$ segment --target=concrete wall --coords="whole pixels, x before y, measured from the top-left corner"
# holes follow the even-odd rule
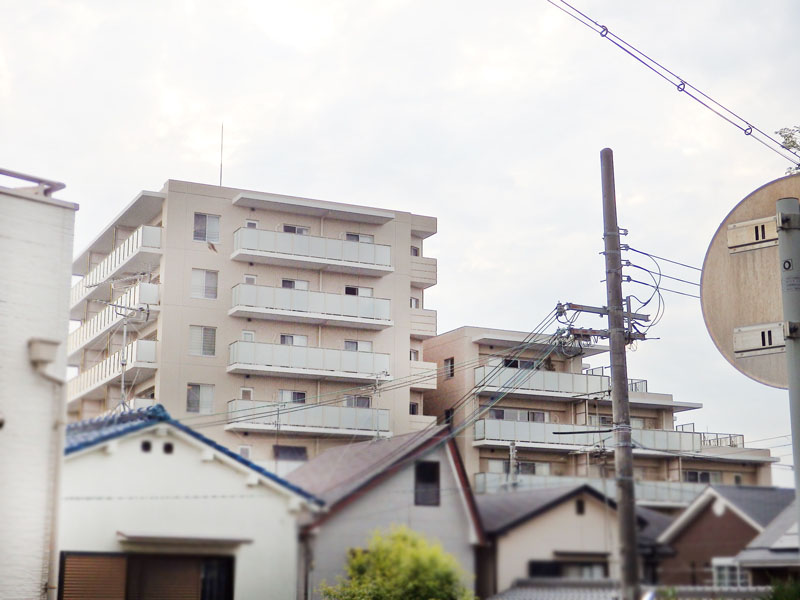
[[[312,598],[321,598],[316,591],[320,583],[336,584],[336,575],[344,576],[348,550],[352,548],[364,548],[375,531],[386,531],[393,525],[404,525],[424,535],[429,541],[439,542],[446,551],[454,555],[467,575],[465,583],[471,588],[474,584],[474,553],[470,536],[471,526],[466,507],[459,490],[460,484],[453,469],[446,448],[433,450],[420,459],[427,461],[435,460],[440,463],[441,502],[439,506],[414,506],[414,465],[410,464],[342,508],[322,524],[313,538],[313,567],[309,575],[309,588],[314,592]]]
[[[0,500],[0,599],[39,598],[47,583],[49,558],[61,448],[60,432],[64,418],[63,387],[36,373],[29,360],[28,339],[47,338],[60,342],[56,359],[47,372],[64,378],[66,371],[66,344],[74,217],[76,205],[21,192],[17,193],[0,189],[0,259],[4,281],[0,289],[0,352],[3,358],[0,374],[0,480],[4,482]]]
[[[122,552],[229,555],[234,558],[235,598],[243,600],[262,597],[289,599],[295,597],[297,547],[297,524],[289,506],[298,504],[285,490],[262,484],[249,486],[248,480],[255,472],[226,457],[208,461],[209,447],[169,426],[158,425],[114,440],[106,447],[97,447],[67,457],[64,468],[61,537],[61,551]],[[117,532],[158,536],[178,536],[252,540],[239,545],[215,544],[136,544],[120,541]],[[172,443],[174,448],[170,455],[163,451],[164,443]],[[142,452],[142,441],[151,442],[151,452]]]

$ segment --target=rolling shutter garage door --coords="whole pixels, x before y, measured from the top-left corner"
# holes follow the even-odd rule
[[[66,600],[125,600],[126,584],[126,556],[65,554],[64,558],[62,579],[63,585],[61,599]]]

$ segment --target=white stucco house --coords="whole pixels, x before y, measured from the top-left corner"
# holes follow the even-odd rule
[[[76,423],[67,427],[60,530],[61,568],[58,598],[73,599],[195,598],[199,600],[221,600],[261,598],[292,599],[296,592],[298,553],[298,517],[319,511],[320,503],[313,495],[254,464],[171,418],[161,405]]]

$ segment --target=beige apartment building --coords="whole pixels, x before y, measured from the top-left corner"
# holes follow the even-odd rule
[[[424,290],[437,283],[437,260],[424,255],[425,239],[436,233],[437,219],[403,212],[171,180],[158,192],[141,192],[74,260],[73,273],[81,278],[71,288],[71,318],[80,324],[69,336],[68,355],[79,374],[68,382],[68,412],[73,419],[88,418],[119,407],[124,397],[128,408],[160,403],[175,417],[263,466],[283,472],[330,446],[349,441],[404,433],[424,427],[434,419],[424,415],[423,391],[433,389],[436,379],[419,377],[436,366],[422,361],[424,339],[436,335],[436,312],[424,308]]]
[[[609,373],[602,368],[590,368],[589,360],[601,365],[608,362],[607,347],[586,345],[577,356],[574,349],[551,352],[550,335],[539,335],[519,353],[520,344],[527,338],[525,332],[469,327],[462,327],[423,341],[425,359],[435,362],[440,368],[436,389],[425,392],[425,414],[450,418],[455,428],[493,401],[497,402],[456,437],[476,493],[519,487],[541,487],[589,483],[613,496],[614,457]],[[770,450],[745,448],[743,435],[695,432],[691,424],[675,425],[676,420],[686,421],[685,412],[701,408],[701,404],[675,401],[671,394],[650,392],[646,380],[629,380],[637,499],[643,504],[670,509],[687,505],[708,483],[738,485],[771,485]]]

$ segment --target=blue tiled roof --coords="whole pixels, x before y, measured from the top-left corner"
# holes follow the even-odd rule
[[[68,455],[159,423],[165,423],[182,431],[250,469],[309,500],[321,505],[324,502],[312,494],[248,460],[224,446],[206,437],[187,426],[173,419],[161,404],[154,406],[78,422],[67,425],[65,440],[65,454]]]

